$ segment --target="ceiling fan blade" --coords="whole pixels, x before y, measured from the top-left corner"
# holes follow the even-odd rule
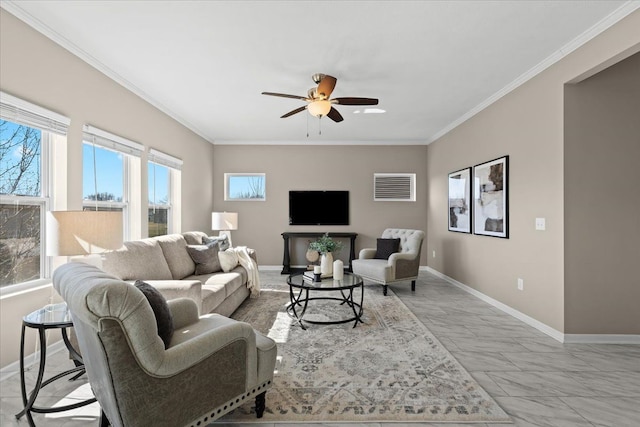
[[[334,76],[325,75],[320,82],[318,86],[317,93],[320,94],[324,94],[325,98],[329,99],[330,95],[335,87],[337,80]]]
[[[327,117],[328,117],[335,122],[340,122],[344,120],[342,116],[336,109],[332,107],[327,115]]]
[[[286,118],[293,115],[305,110],[307,107],[307,105],[300,107],[287,113],[280,117],[282,118]]]
[[[294,95],[284,94],[280,93],[266,92],[262,92],[263,95],[273,96],[289,98],[302,100],[306,101],[308,100],[306,97]]]
[[[335,98],[331,100],[331,101],[341,105],[378,105],[378,99],[371,98],[349,97],[341,97],[339,98]]]

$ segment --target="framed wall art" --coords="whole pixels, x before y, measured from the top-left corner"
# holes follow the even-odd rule
[[[224,201],[266,201],[266,175],[263,173],[224,173]]]
[[[504,238],[508,238],[508,155],[494,160],[474,166],[473,171],[474,182],[473,191],[473,234]]]
[[[449,211],[448,220],[448,230],[454,232],[471,233],[471,213],[472,209],[471,200],[471,190],[472,186],[471,175],[471,168],[467,168],[448,174],[448,207]]]

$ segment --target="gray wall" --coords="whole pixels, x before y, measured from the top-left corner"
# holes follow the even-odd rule
[[[638,164],[640,160],[640,52],[579,83],[565,86],[565,160],[564,164],[565,210],[565,327],[567,333],[640,334],[640,276],[637,271],[640,260],[640,168]]]
[[[206,230],[210,225],[210,213],[212,209],[213,173],[211,169],[213,146],[180,124],[4,10],[0,8],[0,87],[3,91],[69,117],[71,122],[67,145],[68,158],[66,200],[61,204],[69,209],[79,209],[82,202],[82,125],[87,123],[183,159],[186,166],[182,174],[182,230]],[[18,359],[19,339],[22,316],[48,303],[52,296],[52,288],[48,286],[37,290],[6,296],[0,301],[1,343],[0,366],[4,366]],[[146,221],[146,161],[143,161],[141,177],[143,200],[142,221]],[[33,337],[29,337],[28,348],[33,348]]]
[[[386,227],[415,228],[425,230],[426,226],[425,212],[427,208],[426,183],[427,148],[423,146],[334,146],[311,145],[252,146],[215,145],[213,167],[215,173],[214,204],[216,211],[239,212],[239,229],[232,234],[234,245],[245,245],[255,248],[261,265],[282,265],[283,240],[281,233],[287,231],[329,231],[358,233],[356,248],[375,247],[375,240]],[[289,226],[288,221],[288,190],[348,190],[350,194],[350,226]],[[374,172],[407,173],[416,173],[417,202],[373,202],[373,176]],[[266,201],[224,201],[223,187],[224,173],[240,173],[257,172],[266,173]],[[292,264],[304,265],[306,261],[303,256],[309,241],[302,239],[297,239],[297,255]],[[349,255],[343,249],[341,257]],[[420,263],[426,266],[426,257]]]
[[[640,45],[640,12],[637,11],[450,132],[428,147],[428,167],[429,201],[427,215],[429,265],[439,271],[561,332],[588,331],[595,320],[589,320],[585,328],[569,322],[571,330],[565,324],[565,305],[575,313],[574,303],[565,301],[565,224],[580,220],[581,212],[574,212],[570,206],[565,209],[565,158],[564,135],[564,84],[596,69],[602,70],[602,65],[632,54]],[[509,188],[510,238],[502,239],[447,232],[447,173],[493,159],[503,155],[510,155]],[[627,303],[615,298],[611,305],[597,314],[616,320],[606,333],[631,333],[632,328],[620,326],[638,321],[628,310]],[[615,256],[598,252],[598,262],[608,258],[605,270],[613,269]],[[535,231],[535,217],[546,217],[547,231]],[[595,301],[581,295],[575,304],[590,307]],[[636,215],[640,208],[636,198],[629,207]],[[524,291],[517,290],[517,278],[524,278]],[[573,288],[566,296],[573,298],[577,292]],[[637,150],[628,153],[638,160]],[[617,318],[616,310],[628,313]],[[586,312],[577,323],[585,322]],[[592,170],[590,176],[602,174]],[[436,258],[430,257],[435,249]]]

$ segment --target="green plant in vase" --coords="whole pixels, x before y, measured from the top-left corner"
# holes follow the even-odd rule
[[[321,273],[323,277],[330,277],[333,273],[333,252],[338,252],[342,247],[342,242],[333,240],[326,232],[324,235],[320,237],[315,241],[310,243],[309,248],[311,250],[315,250],[321,254],[321,260],[320,264],[321,268]]]

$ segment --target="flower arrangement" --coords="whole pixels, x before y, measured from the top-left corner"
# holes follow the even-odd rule
[[[320,237],[315,241],[310,243],[309,249],[314,250],[322,254],[325,254],[331,252],[338,252],[342,247],[342,242],[335,241],[329,236],[327,232],[324,235]]]

